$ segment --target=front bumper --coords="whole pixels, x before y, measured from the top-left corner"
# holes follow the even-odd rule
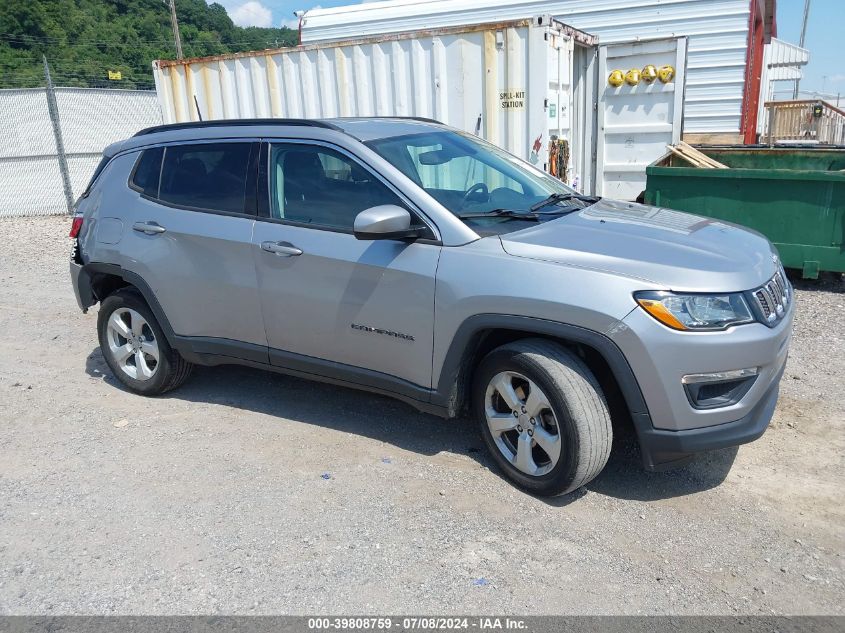
[[[636,309],[623,320],[624,327],[617,327],[612,337],[624,355],[636,378],[648,412],[633,415],[645,467],[651,471],[679,465],[694,453],[747,443],[756,439],[765,432],[776,406],[780,381],[784,371],[790,345],[795,306],[793,301],[782,321],[772,328],[759,323],[737,326],[724,331],[695,333],[670,330],[640,309]],[[758,374],[743,396],[733,403],[711,408],[694,407],[682,383],[684,375],[735,370],[754,366]]]
[[[713,426],[677,431],[672,431],[654,428],[647,416],[634,419],[644,465],[647,470],[656,471],[675,467],[687,462],[695,453],[704,451],[736,446],[756,440],[764,434],[774,413],[779,393],[779,385],[785,366],[785,360],[768,389],[750,411],[738,420]]]

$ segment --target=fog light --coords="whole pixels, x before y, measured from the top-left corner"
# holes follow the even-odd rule
[[[727,406],[737,403],[748,391],[754,382],[758,372],[756,367],[736,370],[686,375],[681,378],[690,404],[696,409],[709,409]]]

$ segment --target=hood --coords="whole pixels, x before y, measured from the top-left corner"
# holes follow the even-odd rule
[[[641,279],[671,290],[694,292],[727,292],[753,289],[769,280],[775,273],[777,260],[769,241],[759,233],[728,223],[668,209],[603,199],[588,208],[536,226],[501,236],[503,249],[511,255],[600,270]]]

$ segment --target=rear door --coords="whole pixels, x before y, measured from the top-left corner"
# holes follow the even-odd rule
[[[687,40],[682,37],[666,39],[605,45],[599,47],[597,125],[598,133],[596,153],[596,194],[620,200],[634,200],[645,190],[647,166],[666,153],[666,145],[681,140]],[[671,66],[673,77],[649,79],[642,72],[648,65],[658,69]],[[609,78],[615,69],[625,75],[633,69],[638,76],[617,86],[612,85]]]
[[[137,193],[137,199],[133,202],[123,246],[124,266],[140,275],[150,286],[177,335],[193,338],[195,343],[216,343],[218,351],[220,345],[241,345],[254,351],[247,357],[266,362],[266,340],[261,315],[251,246],[255,215],[255,177],[259,144],[249,140],[187,143],[147,149],[137,163],[130,179],[130,185]]]
[[[352,232],[354,218],[361,210],[381,204],[396,204],[411,208],[399,194],[364,165],[344,151],[321,143],[273,142],[262,156],[268,162],[261,195],[269,190],[266,213],[256,223],[253,248],[271,361],[278,365],[369,384],[422,397],[419,388],[428,389],[431,385],[435,275],[441,247],[432,241],[357,240]]]

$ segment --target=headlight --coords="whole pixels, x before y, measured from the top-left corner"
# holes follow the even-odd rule
[[[653,291],[643,291],[634,294],[637,303],[653,317],[668,327],[678,330],[692,331],[721,330],[733,325],[755,321],[742,293],[713,295],[691,294],[687,295]]]

